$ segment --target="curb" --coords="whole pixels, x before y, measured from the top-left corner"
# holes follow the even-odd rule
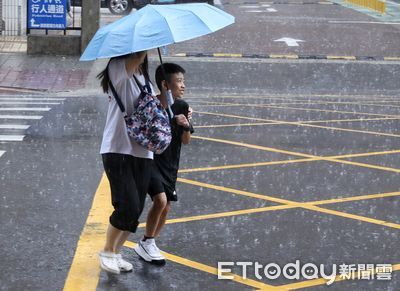
[[[307,55],[285,54],[271,54],[267,55],[251,54],[245,54],[223,53],[178,53],[171,56],[178,57],[197,57],[220,58],[246,58],[269,59],[286,59],[311,60],[340,60],[363,61],[400,61],[400,57],[390,56],[385,57],[377,56],[347,56],[325,55]]]

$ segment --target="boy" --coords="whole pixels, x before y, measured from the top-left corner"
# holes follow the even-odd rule
[[[145,233],[144,237],[134,249],[139,256],[146,261],[161,265],[165,264],[165,259],[156,245],[155,239],[159,234],[165,223],[167,215],[170,209],[170,201],[177,201],[177,197],[175,189],[180,156],[181,144],[189,144],[191,135],[194,131],[190,122],[191,116],[191,110],[189,106],[185,101],[181,99],[185,91],[184,78],[185,71],[181,66],[171,63],[165,63],[156,69],[156,83],[161,93],[158,97],[165,109],[168,105],[166,94],[167,90],[171,90],[174,102],[171,108],[175,117],[171,120],[172,138],[171,144],[162,154],[154,156],[154,162],[148,192],[153,202],[148,214]]]

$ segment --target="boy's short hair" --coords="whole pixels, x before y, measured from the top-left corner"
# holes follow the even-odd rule
[[[165,63],[163,64],[158,66],[156,70],[155,77],[157,86],[160,91],[162,90],[162,80],[166,80],[168,84],[171,80],[171,75],[179,73],[185,74],[185,70],[180,66],[176,64],[172,63]],[[165,76],[164,76],[162,68],[163,67],[165,72]]]

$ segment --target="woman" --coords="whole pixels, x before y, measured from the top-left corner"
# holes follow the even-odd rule
[[[128,115],[132,114],[135,102],[140,95],[140,91],[134,79],[133,74],[144,85],[146,77],[149,81],[148,74],[147,52],[143,51],[111,59],[104,71],[98,75],[104,92],[109,94],[109,104],[106,122],[100,152],[102,156],[104,168],[110,183],[112,202],[114,210],[109,220],[105,248],[99,253],[101,269],[113,273],[128,272],[132,270],[132,264],[123,260],[119,252],[130,233],[136,231],[138,224],[138,220],[143,209],[149,181],[153,154],[130,139],[127,133],[124,116],[114,97],[110,85],[111,81]]]

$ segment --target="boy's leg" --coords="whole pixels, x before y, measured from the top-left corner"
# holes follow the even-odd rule
[[[154,238],[156,236],[156,232],[158,228],[159,223],[167,203],[166,193],[159,193],[153,197],[153,203],[150,209],[147,217],[146,226],[145,236],[150,238]]]
[[[166,194],[162,192],[153,196],[153,203],[149,211],[146,223],[146,229],[144,238],[138,242],[138,245],[134,249],[137,254],[143,259],[148,262],[159,265],[165,265],[165,259],[156,245],[154,237],[160,218],[167,203]]]
[[[155,229],[154,237],[158,237],[159,233],[160,233],[162,228],[164,227],[168,213],[170,209],[170,205],[171,205],[170,201],[167,201],[167,202],[166,206],[165,206],[163,211],[160,216],[157,226],[156,231]]]

